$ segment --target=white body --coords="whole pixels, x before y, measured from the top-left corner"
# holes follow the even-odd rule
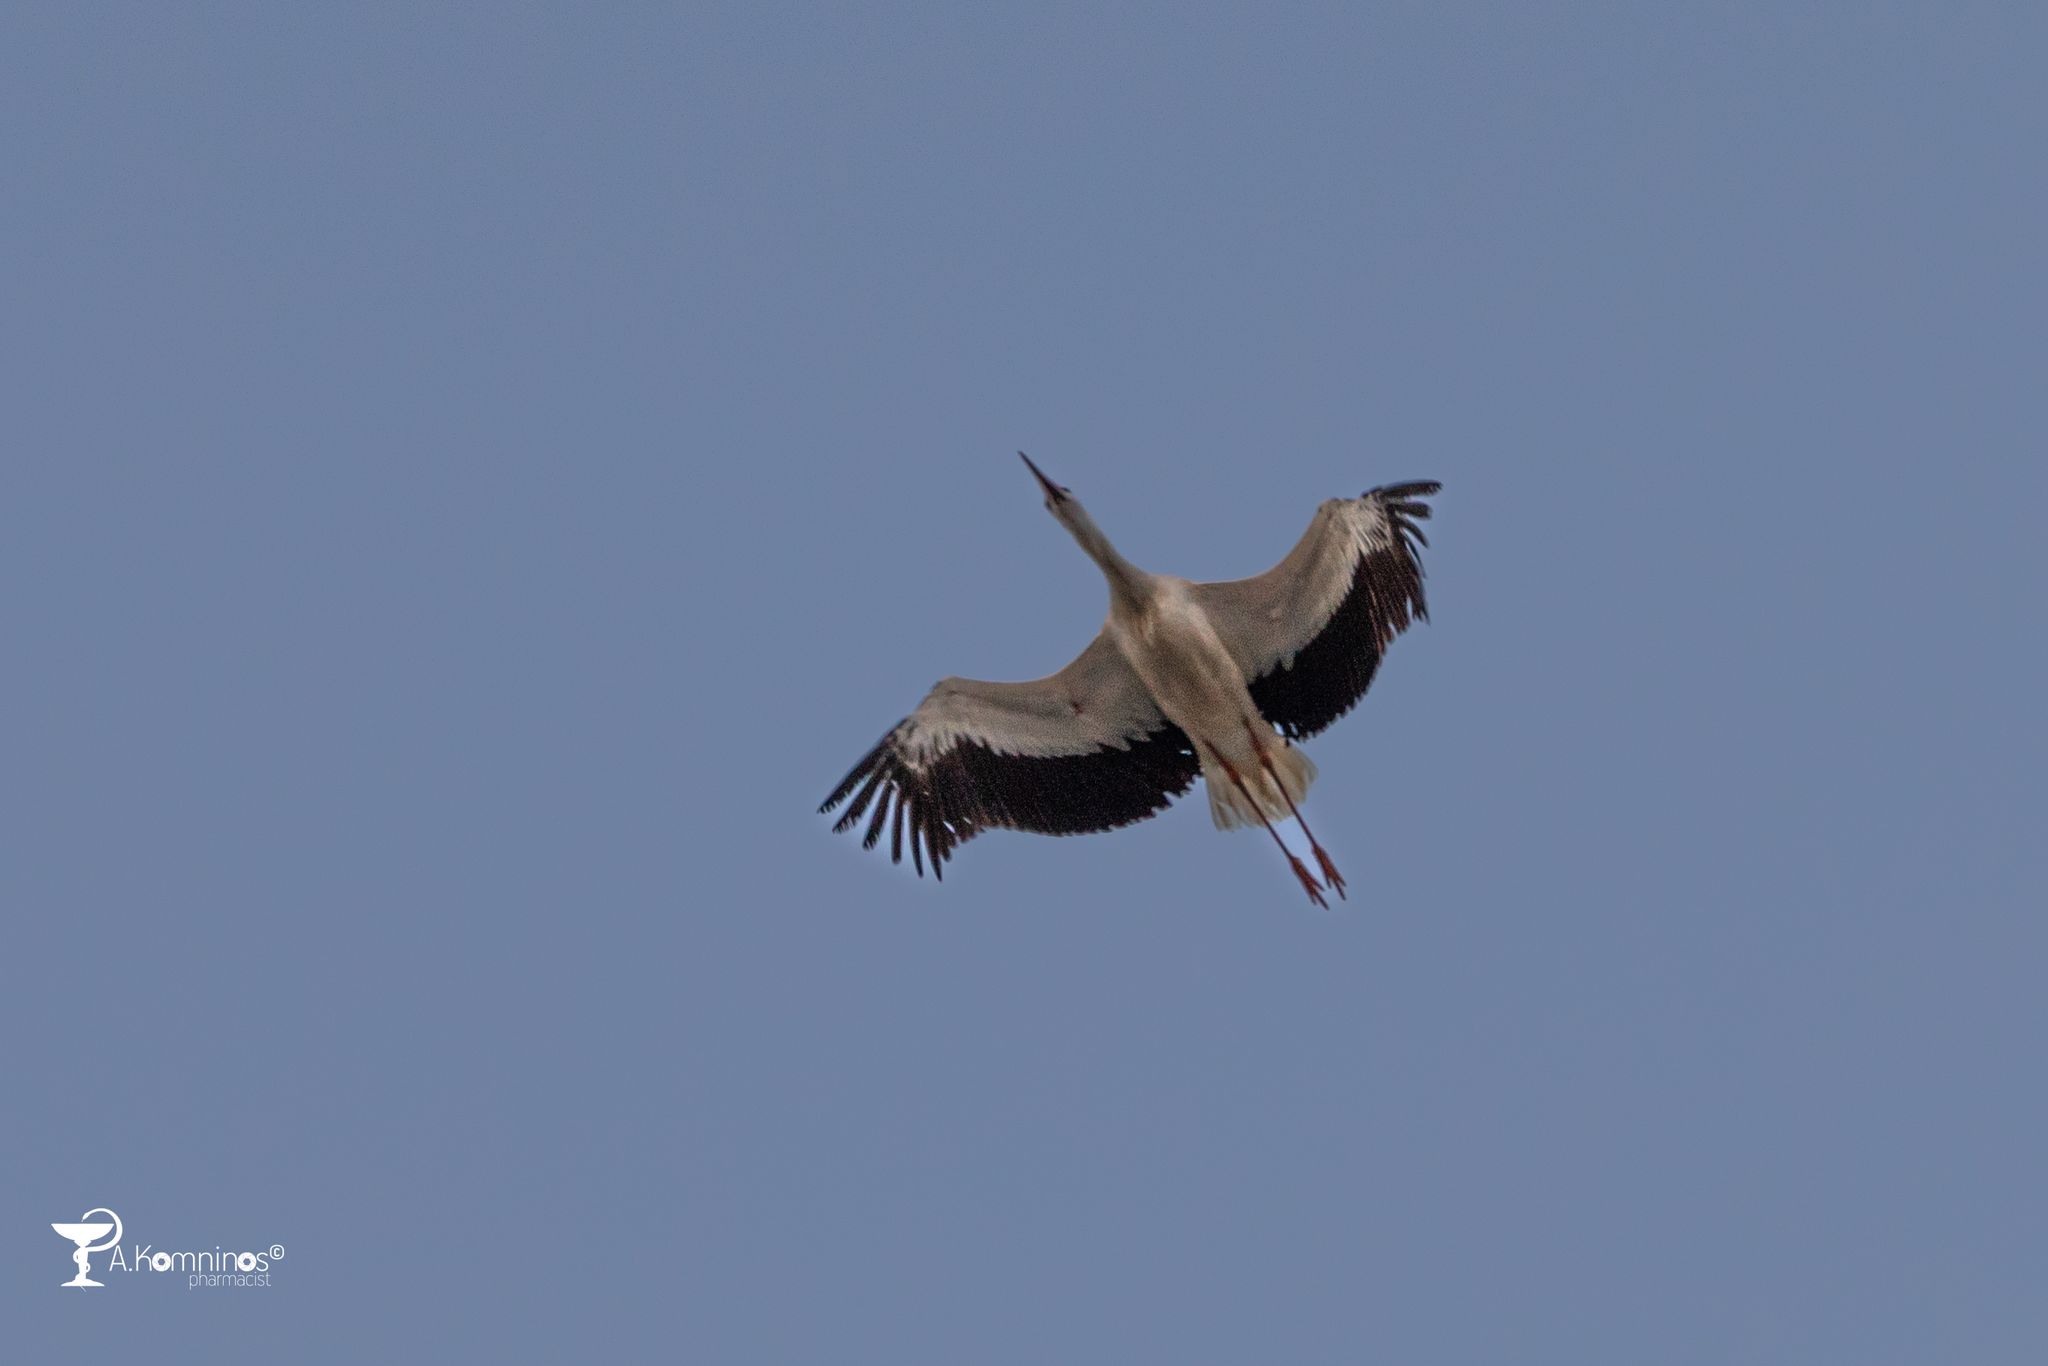
[[[1114,596],[1105,632],[1140,680],[1163,716],[1186,732],[1200,756],[1214,823],[1220,828],[1257,823],[1261,811],[1251,807],[1223,764],[1234,770],[1269,819],[1282,819],[1305,798],[1315,776],[1315,766],[1298,750],[1279,738],[1253,703],[1242,668],[1231,653],[1191,581],[1175,577],[1141,573],[1133,584],[1135,594]],[[1271,773],[1278,773],[1286,791],[1275,786]]]

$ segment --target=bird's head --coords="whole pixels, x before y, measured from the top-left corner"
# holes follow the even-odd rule
[[[1135,611],[1151,578],[1128,563],[1114,548],[1070,490],[1051,481],[1021,450],[1020,456],[1043,489],[1045,507],[1105,573],[1111,585],[1113,603],[1121,602]]]
[[[1070,490],[1051,481],[1021,450],[1020,456],[1044,490],[1046,507],[1056,518],[1069,525],[1072,512],[1079,508]]]

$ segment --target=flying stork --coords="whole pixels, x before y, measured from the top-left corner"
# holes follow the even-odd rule
[[[1203,777],[1216,827],[1265,826],[1314,904],[1327,907],[1322,885],[1272,827],[1290,815],[1300,824],[1328,887],[1343,897],[1346,883],[1299,813],[1317,769],[1291,742],[1325,730],[1365,694],[1392,639],[1427,613],[1417,546],[1437,481],[1400,482],[1321,504],[1301,540],[1275,568],[1249,579],[1203,584],[1138,569],[1118,553],[1069,489],[1053,483],[1024,455],[1052,513],[1103,571],[1111,597],[1106,624],[1076,659],[1054,675],[1022,683],[946,677],[852,769],[820,807],[821,815],[852,798],[833,829],[843,832],[871,811],[863,844],[872,849],[888,826],[893,860],[901,863],[905,831],[919,876],[928,855],[936,877],[957,846],[990,827],[1069,835],[1117,828],[1154,816]]]

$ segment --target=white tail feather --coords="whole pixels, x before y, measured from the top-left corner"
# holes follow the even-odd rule
[[[1276,746],[1271,756],[1274,768],[1285,787],[1284,797],[1262,765],[1254,764],[1249,772],[1241,766],[1238,773],[1257,800],[1256,808],[1222,768],[1204,754],[1203,773],[1214,823],[1219,830],[1258,825],[1262,814],[1267,820],[1276,821],[1290,817],[1289,798],[1297,805],[1304,801],[1317,772],[1315,765],[1297,748]]]

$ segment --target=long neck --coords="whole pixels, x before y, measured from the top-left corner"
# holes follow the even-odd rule
[[[1128,562],[1114,547],[1085,510],[1076,503],[1069,503],[1064,510],[1067,515],[1061,519],[1081,547],[1100,567],[1109,585],[1113,605],[1134,611],[1140,607],[1148,594],[1151,576]]]

